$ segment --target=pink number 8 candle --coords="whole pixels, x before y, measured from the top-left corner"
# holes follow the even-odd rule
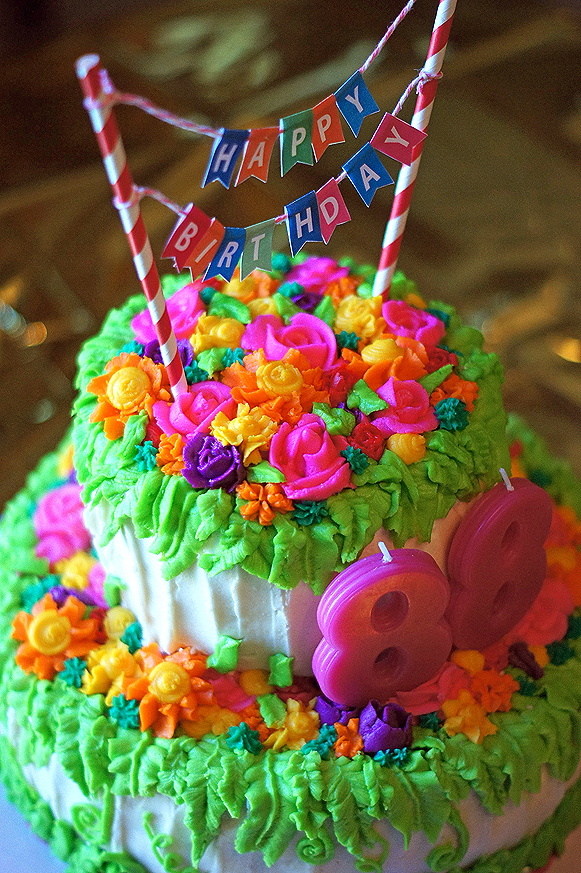
[[[546,492],[526,479],[516,478],[511,480],[512,490],[502,483],[497,484],[474,504],[462,520],[450,546],[447,567],[451,596],[446,616],[453,633],[454,646],[465,649],[481,649],[493,644],[518,623],[532,605],[543,584],[546,571],[546,555],[543,547],[550,528],[553,506]]]
[[[380,553],[359,560],[335,577],[322,596],[317,613],[317,618],[323,637],[314,654],[313,671],[325,695],[335,702],[355,706],[362,706],[372,699],[384,702],[398,690],[410,690],[435,675],[448,656],[452,643],[450,628],[443,617],[449,598],[449,584],[431,556],[419,550],[399,549],[391,551],[391,560],[387,561]]]

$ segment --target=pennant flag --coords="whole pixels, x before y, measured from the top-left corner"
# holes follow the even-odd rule
[[[201,187],[205,187],[209,182],[218,181],[228,188],[238,158],[250,134],[250,130],[230,130],[222,128],[220,139],[215,139],[207,169]]]
[[[355,136],[358,135],[363,119],[369,115],[379,111],[379,108],[367,87],[361,73],[357,70],[334,94],[339,109]]]
[[[384,167],[369,141],[342,166],[344,170],[367,206],[369,206],[374,195],[379,188],[393,184],[393,180]]]
[[[258,268],[269,272],[272,268],[272,241],[275,224],[274,218],[246,228],[246,240],[242,254],[240,274],[241,281],[254,270]]]
[[[334,95],[330,95],[313,108],[313,118],[312,147],[317,163],[326,149],[329,145],[341,143],[344,139],[339,112],[337,106],[336,100]]]
[[[274,145],[280,133],[279,128],[270,127],[251,130],[249,137],[244,147],[243,157],[235,185],[239,184],[251,176],[253,176],[261,181],[266,182],[268,177],[269,165]]]
[[[246,230],[242,228],[225,227],[222,241],[218,249],[207,269],[204,275],[204,281],[220,274],[228,283],[232,278],[233,274],[240,260],[244,246],[246,237]]]
[[[323,239],[326,245],[328,243],[336,227],[351,220],[351,217],[349,213],[339,189],[338,182],[334,179],[331,179],[316,192],[317,201],[319,212],[320,226]]]
[[[212,218],[210,226],[193,251],[191,252],[185,265],[191,270],[193,280],[203,273],[206,268],[211,262],[224,236],[225,228],[216,218]]]
[[[316,195],[313,191],[285,206],[287,229],[292,256],[298,253],[303,246],[308,242],[322,241],[322,235],[319,220],[318,205]]]
[[[175,226],[162,253],[161,258],[173,258],[177,271],[181,272],[185,265],[189,256],[210,226],[211,219],[192,203],[187,206],[185,215],[181,216]]]
[[[313,118],[313,110],[309,109],[281,119],[281,140],[280,144],[281,162],[281,176],[297,163],[313,165],[312,140]]]
[[[411,165],[414,159],[417,146],[426,138],[427,134],[409,124],[386,112],[370,142],[374,149],[393,158],[403,164]]]

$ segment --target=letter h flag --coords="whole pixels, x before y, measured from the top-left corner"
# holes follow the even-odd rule
[[[320,226],[318,206],[316,195],[313,191],[285,206],[285,212],[287,228],[292,257],[308,242],[317,242],[323,239]]]
[[[244,147],[250,135],[250,130],[230,130],[221,128],[219,139],[215,139],[210,158],[201,187],[205,187],[209,182],[219,181],[228,189],[237,160]]]

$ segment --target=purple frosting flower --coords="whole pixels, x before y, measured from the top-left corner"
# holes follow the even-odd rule
[[[315,292],[301,291],[301,292],[291,297],[293,303],[307,313],[312,314],[321,301],[322,299],[322,295]]]
[[[230,492],[244,480],[245,471],[239,450],[234,445],[223,445],[213,436],[196,433],[192,435],[188,440],[184,448],[183,454],[185,466],[182,472],[187,481],[196,489],[221,488]]]
[[[316,701],[315,708],[320,718],[321,724],[331,724],[340,723],[346,726],[350,719],[358,717],[359,713],[359,709],[347,707],[332,701],[320,692]]]
[[[183,367],[190,365],[193,361],[194,355],[193,349],[188,339],[181,339],[177,341],[177,347]],[[155,339],[146,343],[144,349],[144,356],[149,358],[159,365],[163,363],[159,341]]]
[[[371,700],[360,713],[359,730],[364,742],[364,750],[366,754],[373,755],[380,751],[394,750],[410,746],[413,740],[412,725],[412,716],[400,705],[390,702],[383,707],[375,700]]]

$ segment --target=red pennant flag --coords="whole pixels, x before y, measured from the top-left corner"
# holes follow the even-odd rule
[[[338,184],[334,178],[331,179],[316,192],[316,196],[319,210],[320,224],[321,231],[325,244],[327,244],[336,227],[351,220],[351,217],[340,192]]]
[[[216,253],[225,233],[225,228],[216,218],[212,218],[211,223],[209,228],[190,255],[185,265],[191,270],[192,279],[195,279],[204,272],[206,268],[211,262]]]
[[[167,242],[162,254],[161,258],[173,258],[178,272],[182,271],[190,255],[210,227],[211,219],[194,204],[190,204],[185,215],[181,216],[175,226]]]
[[[326,149],[330,145],[345,142],[341,124],[340,115],[334,95],[330,95],[313,108],[313,115],[314,121],[312,135],[312,147],[317,163]]]
[[[270,161],[274,145],[279,135],[279,127],[268,127],[250,131],[250,136],[245,145],[241,164],[235,185],[239,184],[251,176],[252,176],[266,183],[268,174]]]
[[[370,142],[376,150],[393,158],[402,164],[411,165],[415,157],[415,149],[428,135],[409,124],[386,112]]]

